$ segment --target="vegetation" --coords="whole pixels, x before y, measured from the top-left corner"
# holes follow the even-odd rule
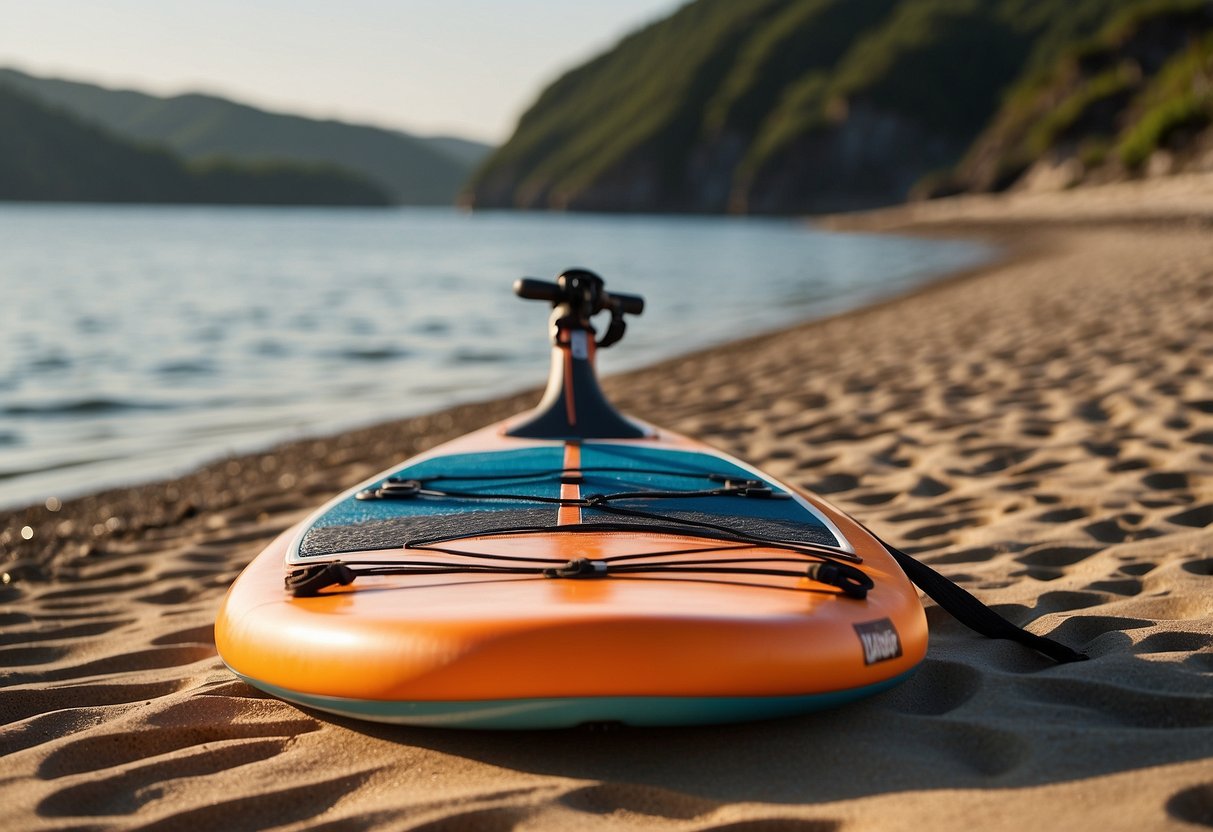
[[[482,159],[489,147],[475,142],[448,137],[425,139],[386,129],[273,113],[213,96],[192,94],[166,98],[69,81],[33,77],[13,70],[0,70],[0,82],[128,140],[162,146],[192,161],[217,158],[261,164],[291,162],[342,168],[355,172],[387,192],[394,201],[405,204],[451,204],[473,167]]]
[[[928,172],[954,167],[960,159],[981,170],[981,177],[938,177],[946,188],[1003,185],[1061,143],[1090,160],[1133,159],[1139,148],[1167,141],[1200,125],[1205,101],[1195,92],[1165,96],[1150,108],[1149,123],[1136,136],[1102,126],[1103,113],[1137,101],[1141,79],[1155,73],[1116,58],[1119,46],[1179,14],[1192,23],[1208,12],[1208,0],[748,0],[696,0],[565,75],[544,91],[520,121],[513,136],[475,172],[466,195],[473,205],[614,210],[769,211],[835,210],[898,201]],[[1168,57],[1183,46],[1165,42]]]
[[[684,184],[680,162],[681,153],[698,132],[703,102],[725,81],[736,44],[781,6],[779,0],[698,0],[667,19],[623,40],[616,48],[554,82],[521,118],[513,139],[494,154],[474,178],[478,204],[557,206],[575,204],[590,187],[606,185],[616,172],[641,164],[645,194],[638,194],[638,204],[672,208],[666,197],[676,197]]]
[[[1211,32],[1161,68],[1153,82],[1139,96],[1140,117],[1122,131],[1117,149],[1121,161],[1127,168],[1136,170],[1158,149],[1170,146],[1178,133],[1199,131],[1213,124],[1213,32]]]
[[[1029,125],[1025,142],[1027,156],[1038,157],[1072,131],[1079,121],[1096,106],[1108,101],[1122,98],[1130,92],[1136,81],[1136,75],[1129,66],[1122,64],[1075,85],[1075,89],[1049,112]]]
[[[1181,150],[1201,144],[1196,137],[1213,123],[1213,6],[1206,0],[1144,0],[1111,16],[1096,33],[1069,46],[1050,64],[1022,80],[1006,98],[1001,109],[974,144],[946,187],[952,189],[1000,189],[1014,183],[1030,166],[1041,163],[1057,165],[1076,158],[1084,179],[1109,179],[1135,174],[1158,149]]]
[[[1137,169],[1158,149],[1166,147],[1171,137],[1182,130],[1198,130],[1213,123],[1213,102],[1208,95],[1189,94],[1166,101],[1149,110],[1120,141],[1118,149],[1120,159],[1125,166],[1131,169]]]
[[[186,163],[165,149],[131,144],[0,84],[0,199],[30,201],[92,201],[162,203],[305,204],[328,205],[383,205],[389,202],[387,195],[364,179],[334,167],[281,163],[246,164],[219,160],[203,163]]]
[[[1,193],[49,194],[43,198],[222,201],[382,201],[384,195],[405,203],[449,203],[469,172],[464,198],[473,205],[594,210],[804,212],[871,207],[922,195],[1009,188],[1032,172],[1056,165],[1069,181],[1099,181],[1213,159],[1213,1],[1204,0],[695,0],[553,82],[522,116],[511,140],[484,159],[484,146],[448,137],[422,139],[381,129],[274,114],[203,94],[164,98],[0,70],[0,82],[72,114],[6,115],[0,142]]]

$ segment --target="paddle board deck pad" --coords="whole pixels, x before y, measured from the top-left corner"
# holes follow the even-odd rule
[[[534,412],[485,428],[402,463],[335,498],[273,543],[236,579],[216,622],[216,646],[228,667],[251,685],[303,706],[373,721],[482,728],[548,728],[598,722],[659,725],[716,723],[773,717],[833,707],[879,692],[907,678],[926,655],[928,630],[918,593],[888,548],[849,517],[822,500],[689,438],[630,419],[610,409],[593,376],[593,350],[622,335],[622,311],[638,312],[638,298],[608,296],[595,276],[567,271],[560,282],[515,289],[553,302],[553,368],[546,397]],[[613,314],[608,334],[595,343],[588,317],[605,308]]]

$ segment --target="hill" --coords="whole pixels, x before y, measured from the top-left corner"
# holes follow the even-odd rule
[[[162,149],[134,145],[0,84],[0,199],[27,201],[86,201],[160,203],[383,205],[390,201],[385,193],[361,178],[333,167],[295,164],[241,164],[223,160],[189,163]]]
[[[487,158],[494,148],[490,145],[480,142],[460,137],[445,135],[415,137],[442,153],[453,158],[467,166],[469,172]]]
[[[1213,166],[1213,5],[1206,0],[1158,0],[1113,16],[1095,36],[1070,46],[1052,65],[1020,81],[954,172],[922,187],[924,194],[1000,190],[1010,187],[1060,187],[1122,179],[1145,172],[1168,173],[1188,168]]]
[[[544,91],[520,120],[514,135],[477,170],[464,197],[472,205],[607,210],[814,212],[870,207],[903,200],[924,175],[954,166],[1000,110],[1005,92],[1022,79],[1048,70],[1074,43],[1095,36],[1115,15],[1152,5],[1152,0],[749,0],[695,0],[669,17],[623,39],[616,47],[561,77]]]
[[[388,192],[394,201],[404,204],[451,204],[474,166],[488,149],[486,145],[452,137],[419,138],[398,131],[271,112],[215,96],[198,94],[161,97],[130,90],[116,90],[82,82],[36,77],[11,69],[0,69],[0,81],[124,138],[162,145],[193,161],[216,157],[258,163],[290,161],[337,166],[358,173]]]

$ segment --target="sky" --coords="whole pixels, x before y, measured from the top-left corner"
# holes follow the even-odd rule
[[[493,143],[504,142],[521,114],[550,80],[617,42],[624,35],[679,8],[683,0],[268,0],[0,0],[0,65],[29,72],[163,94],[199,91],[222,95],[265,108],[397,128],[424,135],[451,134]]]

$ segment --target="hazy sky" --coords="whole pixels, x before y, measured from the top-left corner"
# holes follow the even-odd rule
[[[671,12],[686,0],[346,0],[323,2],[316,0],[0,0],[0,64],[39,74],[56,75],[161,93],[209,91],[274,109],[381,124],[426,134],[448,132],[488,141],[504,141],[520,114],[547,82],[635,28]]]

